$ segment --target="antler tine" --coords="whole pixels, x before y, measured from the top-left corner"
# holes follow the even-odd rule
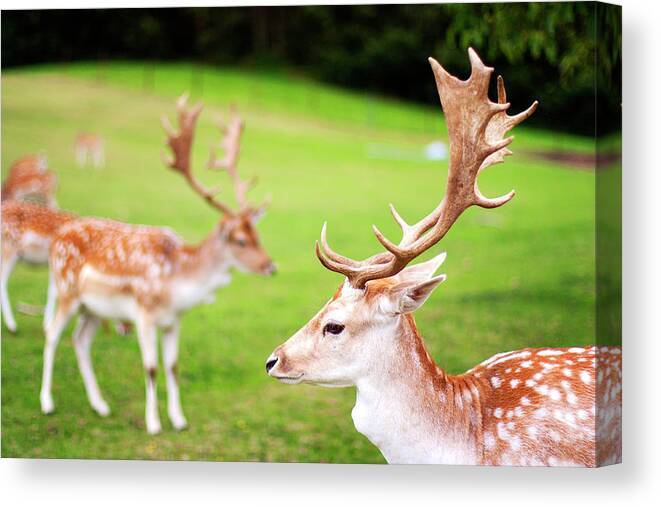
[[[326,256],[326,252],[322,252],[322,248],[320,245],[319,241],[315,241],[315,251],[317,256],[319,260],[323,266],[332,271],[337,272],[343,274],[350,279],[356,276],[358,270],[353,266],[347,263],[341,263],[332,259]]]
[[[168,138],[176,137],[177,136],[177,132],[175,128],[173,126],[166,114],[161,115],[161,122],[164,129]]]
[[[512,116],[507,115],[506,111],[502,111],[494,115],[487,127],[486,132],[486,138],[493,143],[503,139],[504,136],[514,127],[532,115],[537,108],[538,102],[534,101],[532,105],[524,111],[516,115]],[[508,148],[503,148],[491,154],[480,166],[479,172],[490,166],[504,161],[504,157],[513,154]],[[503,105],[506,100],[506,91],[503,78],[499,75],[497,79],[498,97],[498,102]],[[475,190],[479,193],[479,188]]]
[[[161,157],[164,164],[182,175],[194,191],[202,197],[213,207],[227,214],[232,214],[231,208],[216,199],[217,189],[209,189],[205,187],[193,176],[191,166],[191,152],[197,119],[203,107],[201,101],[191,108],[187,104],[188,94],[184,94],[177,100],[176,107],[179,125],[179,131],[174,128],[165,114],[162,118],[162,124],[167,136],[167,144],[171,149],[173,157],[168,157],[162,152]]]
[[[355,288],[364,288],[367,282],[374,279],[393,276],[402,270],[409,262],[442,239],[465,209],[473,205],[488,208],[495,208],[503,205],[513,198],[514,191],[497,198],[487,198],[481,193],[477,184],[477,175],[485,168],[501,161],[512,152],[506,147],[513,141],[513,137],[504,137],[512,128],[530,116],[538,106],[536,100],[526,111],[510,117],[505,113],[509,107],[503,80],[498,77],[498,102],[494,103],[488,99],[488,90],[493,68],[485,66],[475,51],[470,47],[468,51],[471,67],[471,75],[467,80],[461,80],[451,75],[433,57],[429,59],[435,78],[442,107],[445,114],[450,144],[450,157],[445,196],[434,210],[414,225],[407,224],[391,204],[390,208],[393,217],[402,230],[402,237],[398,245],[392,242],[374,225],[373,231],[377,239],[387,251],[362,261],[347,258],[331,250],[326,239],[326,225],[322,230],[321,247],[318,242],[315,249],[321,261],[328,269],[345,274]]]
[[[240,151],[241,136],[245,125],[243,120],[239,116],[236,111],[236,107],[233,103],[230,107],[230,119],[227,126],[220,126],[223,136],[220,141],[220,145],[224,152],[224,158],[218,159],[212,146],[207,168],[214,170],[225,170],[232,180],[234,187],[237,202],[242,210],[249,206],[248,205],[246,194],[256,183],[255,179],[246,181],[241,179],[237,169],[237,164]]]
[[[327,239],[327,222],[324,222],[323,226],[322,226],[320,242],[322,247],[317,249],[318,254],[323,253],[325,257],[341,265],[349,266],[354,268],[359,266],[362,264],[360,262],[341,255],[334,251],[329,245]]]

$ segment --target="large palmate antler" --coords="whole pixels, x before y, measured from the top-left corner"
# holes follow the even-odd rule
[[[216,155],[215,150],[211,147],[208,165],[208,169],[222,170],[226,170],[232,180],[235,191],[237,203],[241,209],[247,208],[248,204],[246,196],[247,192],[254,185],[255,180],[246,181],[241,179],[238,173],[237,167],[237,163],[240,151],[241,136],[244,128],[244,121],[237,115],[236,108],[233,104],[230,108],[230,119],[227,126],[219,125],[223,135],[220,142],[220,146],[224,153],[223,159],[218,159]]]
[[[186,180],[193,190],[201,196],[213,207],[227,214],[234,214],[230,207],[216,198],[219,189],[209,189],[204,186],[193,176],[191,166],[191,151],[197,119],[203,107],[201,102],[192,107],[188,107],[187,102],[188,97],[185,93],[177,101],[176,105],[179,127],[179,132],[174,128],[165,114],[162,118],[162,124],[168,138],[167,143],[172,152],[173,158],[169,159],[166,155],[162,154],[164,164],[183,175]]]
[[[322,227],[321,244],[316,242],[316,253],[323,265],[329,269],[345,275],[352,286],[363,289],[368,281],[393,276],[400,272],[408,263],[441,240],[464,210],[473,205],[485,208],[496,208],[508,202],[514,195],[514,191],[500,197],[491,199],[486,197],[480,192],[477,182],[478,174],[487,167],[503,161],[504,157],[512,153],[507,148],[514,137],[503,138],[507,132],[530,116],[537,108],[537,100],[526,111],[514,116],[507,116],[506,111],[510,105],[506,100],[505,90],[502,78],[498,79],[498,103],[491,102],[488,97],[488,88],[493,68],[485,66],[473,49],[468,50],[472,70],[469,79],[462,81],[451,75],[433,58],[429,58],[435,77],[441,104],[444,112],[449,135],[450,155],[445,197],[433,211],[414,225],[407,224],[391,204],[389,209],[402,230],[402,238],[398,245],[388,240],[375,225],[372,229],[378,240],[388,251],[361,261],[350,259],[335,252],[329,247],[326,236],[326,224]]]

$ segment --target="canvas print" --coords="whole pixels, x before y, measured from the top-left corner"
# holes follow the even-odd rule
[[[621,8],[596,2],[314,6],[2,11],[2,457],[597,467],[622,462],[621,225]]]

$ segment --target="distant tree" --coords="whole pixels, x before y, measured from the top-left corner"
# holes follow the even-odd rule
[[[435,105],[438,101],[426,58],[432,54],[454,73],[469,72],[465,49],[471,45],[506,78],[516,110],[537,98],[542,106],[530,122],[586,134],[595,133],[595,81],[601,86],[597,104],[601,111],[600,132],[619,128],[621,85],[621,8],[594,3],[554,3],[324,6],[272,7],[26,11],[4,11],[2,18],[2,43],[3,67],[43,62],[101,58],[186,59],[211,64],[288,68],[325,81],[371,93],[379,93]]]

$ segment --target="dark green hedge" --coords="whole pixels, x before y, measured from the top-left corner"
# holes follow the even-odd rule
[[[595,60],[610,93],[600,95],[598,107],[605,111],[603,118],[615,118],[612,123],[599,125],[605,132],[618,128],[621,90],[621,8],[587,3],[552,3],[278,7],[21,11],[2,12],[2,66],[7,67],[34,63],[103,58],[160,59],[189,59],[211,64],[232,64],[283,67],[340,85],[432,104],[438,101],[425,57],[433,55],[452,71],[463,75],[469,71],[465,48],[472,45],[486,61],[504,75],[515,110],[537,98],[542,105],[533,121],[545,126],[585,134],[595,132]]]

